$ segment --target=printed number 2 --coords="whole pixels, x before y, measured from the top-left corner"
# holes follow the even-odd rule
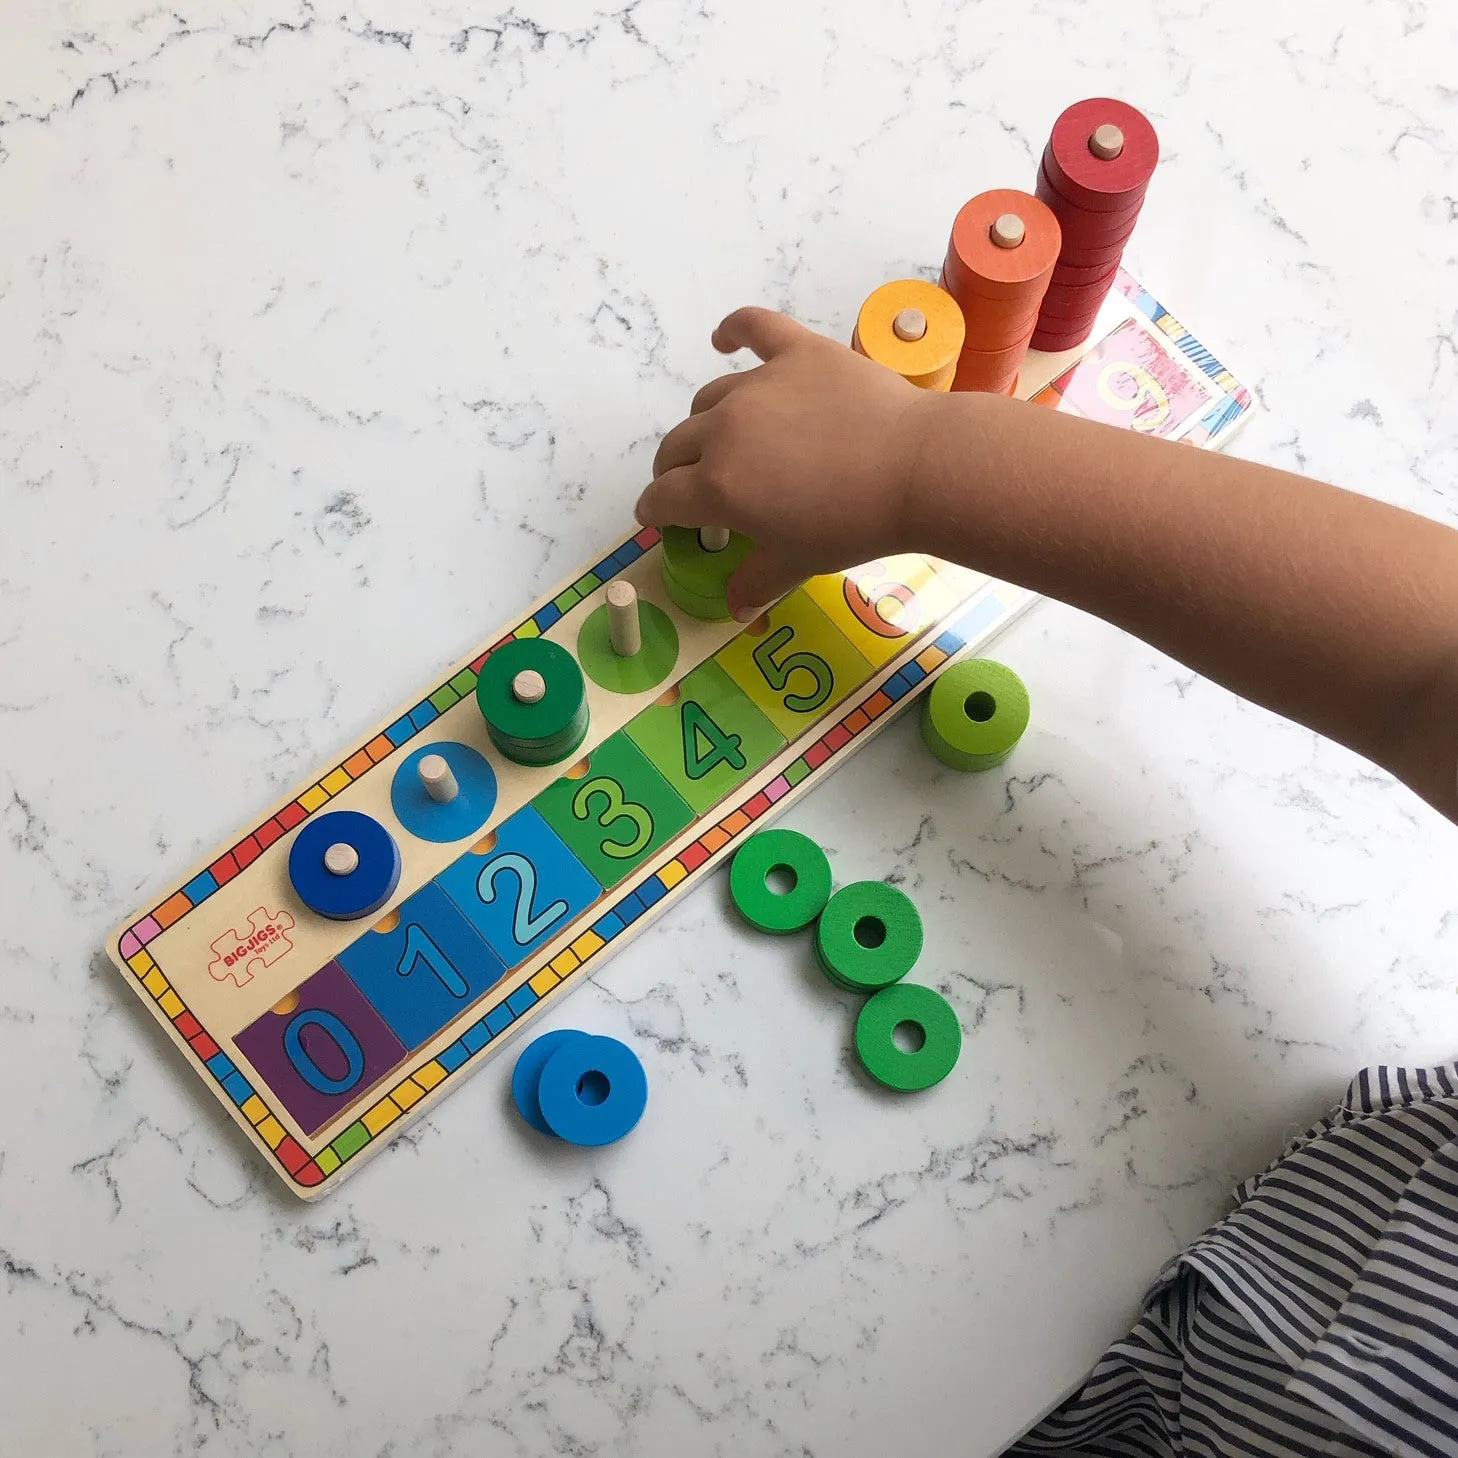
[[[736,770],[744,770],[748,762],[741,748],[741,737],[722,730],[695,700],[683,701],[681,716],[684,765],[687,778],[696,781],[703,778],[720,762],[726,762]],[[708,745],[707,751],[700,751],[700,738]]]
[[[611,778],[601,777],[586,782],[577,791],[571,804],[574,818],[585,821],[593,819],[592,800],[600,795],[606,802],[595,817],[596,823],[606,834],[600,845],[601,853],[613,859],[628,859],[639,853],[651,840],[655,823],[646,807],[625,800],[621,784]],[[624,841],[613,838],[611,829],[625,819],[635,828],[629,840]]]
[[[834,682],[833,673],[828,663],[818,655],[803,651],[792,653],[779,662],[774,655],[793,641],[794,629],[787,623],[768,636],[754,648],[752,656],[767,683],[777,692],[786,688],[793,673],[797,670],[808,672],[814,681],[813,692],[785,694],[784,705],[792,711],[809,713],[823,705],[830,696]]]
[[[408,927],[402,956],[397,967],[397,973],[402,977],[410,976],[418,963],[424,963],[452,996],[459,999],[467,997],[470,989],[467,982],[418,924],[411,923]]]
[[[567,900],[557,900],[533,916],[532,904],[537,888],[537,869],[525,856],[514,852],[501,855],[482,870],[477,881],[477,894],[484,903],[492,903],[496,898],[495,880],[504,870],[513,873],[518,881],[518,891],[513,914],[513,938],[519,946],[525,947],[538,938],[570,909]]]

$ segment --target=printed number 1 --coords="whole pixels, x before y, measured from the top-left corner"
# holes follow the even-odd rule
[[[777,661],[775,654],[793,642],[794,628],[786,623],[754,647],[752,657],[769,686],[777,692],[787,688],[792,674],[798,670],[808,672],[813,680],[813,689],[803,693],[787,693],[784,699],[785,706],[795,712],[812,712],[824,704],[832,692],[834,681],[833,671],[823,658],[813,653],[804,651],[791,653],[781,661]]]
[[[519,946],[525,947],[535,940],[570,910],[567,900],[555,901],[534,916],[532,912],[532,904],[537,888],[537,872],[532,862],[519,853],[511,852],[502,855],[485,867],[478,876],[477,891],[482,902],[491,904],[496,898],[495,880],[503,871],[510,872],[517,877],[518,891],[513,912],[513,938]]]
[[[469,985],[461,975],[418,924],[411,923],[407,929],[403,952],[396,972],[402,977],[410,976],[418,963],[424,963],[453,997],[460,999],[468,997]]]

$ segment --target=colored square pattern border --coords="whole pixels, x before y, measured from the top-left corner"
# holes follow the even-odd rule
[[[189,882],[125,930],[120,941],[121,956],[128,961],[159,934],[188,915],[261,854],[264,849],[325,805],[328,800],[401,748],[447,710],[475,691],[478,672],[491,653],[513,639],[539,636],[575,604],[610,581],[660,541],[661,533],[655,528],[644,528],[625,541],[554,599],[536,610],[467,666],[451,676],[380,733],[350,755]]]

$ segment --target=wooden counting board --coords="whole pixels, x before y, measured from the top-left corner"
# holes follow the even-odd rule
[[[378,730],[117,928],[107,946],[113,961],[207,1085],[294,1193],[311,1200],[336,1185],[698,880],[743,838],[834,769],[957,657],[977,650],[1033,600],[1026,591],[926,557],[906,555],[808,582],[749,627],[685,615],[664,590],[657,531],[632,534],[383,723]],[[1029,355],[1018,393],[1046,405],[1198,445],[1221,445],[1251,408],[1250,394],[1131,278],[1123,274],[1087,346],[1064,355]],[[484,664],[507,643],[544,636],[581,660],[587,681],[587,736],[559,763],[533,767],[502,756],[488,735],[475,695]],[[341,809],[362,815],[398,849],[399,881],[380,906],[353,920],[318,914],[296,892],[288,861],[300,839]],[[605,649],[605,588],[620,579],[636,588],[656,657],[651,672],[617,679]],[[434,805],[421,788],[418,761],[430,752],[445,756],[461,787],[450,805]]]

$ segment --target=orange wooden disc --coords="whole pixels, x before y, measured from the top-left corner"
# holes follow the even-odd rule
[[[965,291],[957,299],[965,322],[964,349],[993,350],[1005,348],[1018,339],[1025,339],[1035,324],[1042,293],[1028,298],[992,299]],[[951,292],[944,268],[941,286]]]
[[[954,221],[948,254],[947,277],[960,297],[965,290],[993,298],[1020,297],[1037,290],[1057,259],[1061,244],[1060,224],[1047,205],[1031,194],[1012,189],[998,189],[982,193],[965,203]],[[990,235],[994,223],[1004,214],[1014,214],[1024,225],[1023,241],[1013,248],[1000,247]]]
[[[859,352],[889,368],[920,388],[945,389],[963,344],[965,331],[962,310],[948,292],[923,279],[900,279],[881,285],[865,300],[858,315],[852,344]],[[899,316],[909,310],[921,315],[926,328],[919,338],[903,339],[894,327]]]

